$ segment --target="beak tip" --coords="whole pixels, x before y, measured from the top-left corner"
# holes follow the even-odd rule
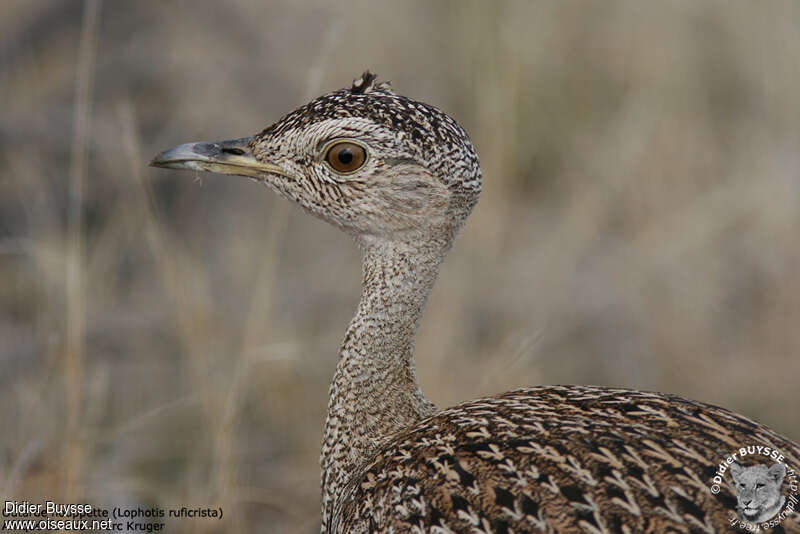
[[[157,154],[146,164],[150,167],[163,167],[169,163],[169,158],[165,157],[165,151],[162,151]]]
[[[201,143],[188,143],[161,151],[154,156],[148,164],[149,167],[168,168],[186,168],[188,163],[201,159],[203,157],[193,149]]]

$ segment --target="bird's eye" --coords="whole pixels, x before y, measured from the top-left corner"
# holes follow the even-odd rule
[[[348,174],[354,172],[363,166],[367,158],[366,150],[361,145],[351,142],[344,141],[333,144],[326,152],[325,159],[335,172],[342,174]]]

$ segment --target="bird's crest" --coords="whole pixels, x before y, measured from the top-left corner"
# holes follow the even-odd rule
[[[374,90],[382,90],[391,92],[391,86],[389,81],[381,82],[377,83],[377,75],[367,70],[358,78],[354,80],[350,92],[354,94],[366,94],[371,92]]]

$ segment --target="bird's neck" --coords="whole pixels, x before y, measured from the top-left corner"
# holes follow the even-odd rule
[[[447,247],[427,245],[423,248],[410,245],[381,241],[361,243],[363,251],[362,272],[362,294],[356,313],[347,330],[340,351],[340,357],[331,387],[321,458],[323,502],[323,532],[336,500],[353,474],[363,466],[389,436],[435,412],[435,406],[424,397],[416,377],[413,355],[414,339],[426,301],[434,283]]]

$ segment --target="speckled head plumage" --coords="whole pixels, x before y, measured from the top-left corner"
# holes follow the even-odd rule
[[[396,94],[387,82],[378,82],[376,75],[367,71],[349,87],[323,95],[289,113],[255,136],[228,141],[182,145],[159,154],[152,163],[158,166],[202,169],[220,173],[245,175],[263,182],[317,216],[361,238],[379,237],[389,239],[418,241],[436,234],[451,240],[477,201],[481,188],[481,172],[476,152],[466,132],[456,121],[435,107]],[[348,142],[365,151],[364,164],[350,172],[338,172],[325,157],[339,142]]]

